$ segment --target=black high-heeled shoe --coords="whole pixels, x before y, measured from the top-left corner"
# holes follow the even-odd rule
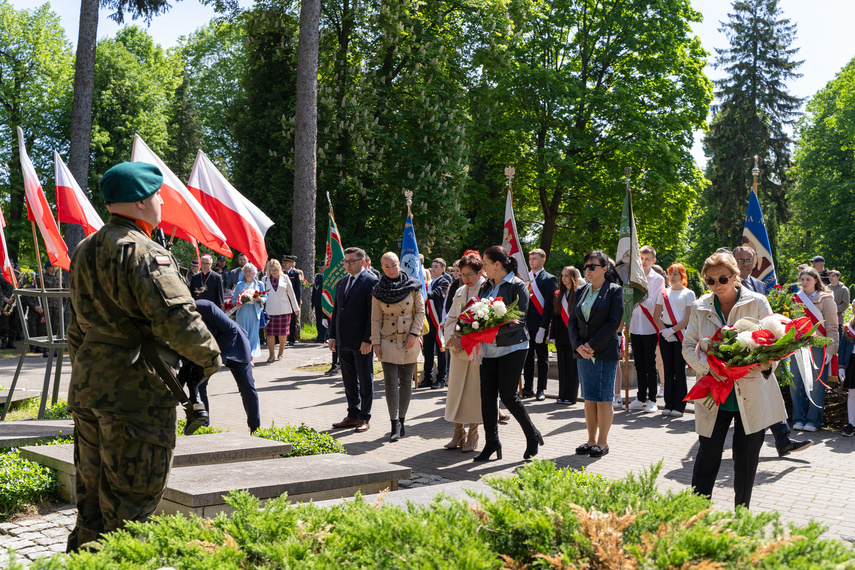
[[[493,442],[487,442],[484,447],[480,454],[473,458],[473,461],[478,462],[488,461],[491,455],[495,452],[497,455],[497,459],[502,460],[502,447],[499,441]]]
[[[541,434],[539,431],[535,431],[534,438],[527,441],[527,445],[526,450],[524,454],[524,459],[530,459],[538,454],[538,446],[545,445]]]

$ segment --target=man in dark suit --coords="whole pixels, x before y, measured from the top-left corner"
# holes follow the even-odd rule
[[[221,276],[212,270],[213,261],[212,256],[208,254],[201,256],[201,271],[190,278],[190,290],[193,296],[194,300],[204,299],[213,303],[222,309],[224,301],[223,281]]]
[[[283,273],[290,279],[298,306],[301,304],[302,296],[302,281],[303,271],[295,268],[297,257],[292,255],[285,255],[283,258]],[[292,319],[292,325],[290,329],[288,340],[288,346],[293,346],[300,335],[300,323],[299,318]]]
[[[196,309],[214,338],[221,352],[221,357],[226,367],[231,371],[240,393],[247,418],[247,424],[252,435],[260,426],[259,402],[252,371],[251,358],[251,349],[246,332],[213,303],[205,300],[198,300],[196,304]],[[199,387],[200,396],[206,408],[210,413],[207,395],[207,382]]]
[[[331,351],[338,353],[348,406],[348,414],[342,421],[332,424],[334,428],[354,427],[357,433],[369,430],[373,395],[373,350],[370,340],[371,330],[372,291],[378,280],[365,269],[365,251],[354,247],[344,250],[344,265],[349,275],[339,280],[336,287],[333,311],[330,319],[328,344]]]
[[[768,295],[766,284],[751,275],[756,265],[756,253],[751,247],[739,246],[732,251],[734,257],[740,270],[740,277],[743,287],[748,290],[764,295]],[[797,441],[790,438],[791,430],[786,420],[768,427],[774,436],[776,448],[780,457],[805,449],[813,444],[812,440]]]
[[[446,263],[442,258],[435,258],[432,262],[430,270],[432,279],[427,287],[426,311],[430,332],[423,337],[424,377],[418,388],[429,387],[433,389],[439,389],[447,384],[447,371],[446,354],[442,349],[442,316],[445,298],[451,283],[451,277],[445,273]],[[432,380],[435,353],[437,357],[437,364],[436,379]]]
[[[529,284],[530,302],[528,306],[526,317],[526,324],[530,338],[530,342],[523,373],[524,381],[523,397],[535,397],[540,401],[545,400],[545,391],[547,383],[549,366],[548,357],[548,334],[553,314],[553,302],[558,285],[558,279],[543,269],[547,254],[541,249],[533,249],[529,255],[529,262],[531,269],[529,276]],[[533,392],[535,360],[537,364],[537,393]]]

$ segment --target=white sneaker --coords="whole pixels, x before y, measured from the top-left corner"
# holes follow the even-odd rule
[[[677,410],[672,410],[671,413],[671,417],[682,417],[684,413]]]
[[[613,408],[618,409],[622,409],[624,405],[624,402],[622,396],[616,395],[613,399]]]
[[[656,402],[657,401],[650,400],[647,404],[643,411],[645,413],[649,413],[656,412],[658,409]]]
[[[662,416],[669,416],[672,414],[672,410],[667,409],[663,409],[661,413]]]
[[[657,394],[657,398],[664,398],[664,386],[660,386]]]
[[[645,409],[646,406],[646,402],[642,402],[637,399],[634,399],[629,405],[629,410],[635,411],[639,411]]]
[[[813,424],[809,422],[805,424],[803,428],[805,430],[803,431],[814,432],[818,431],[818,428]]]
[[[794,430],[801,431],[805,430],[805,424],[801,422],[795,422],[792,426]]]

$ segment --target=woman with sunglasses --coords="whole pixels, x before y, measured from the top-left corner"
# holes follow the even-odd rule
[[[501,297],[508,306],[516,301],[521,315],[519,322],[502,324],[493,343],[485,346],[480,371],[480,386],[481,410],[486,440],[484,449],[473,461],[486,461],[496,452],[498,460],[502,458],[502,449],[498,433],[498,409],[496,405],[497,398],[501,399],[507,409],[519,423],[525,435],[527,444],[523,458],[528,459],[538,454],[538,446],[544,444],[541,434],[532,423],[519,397],[517,389],[529,346],[529,336],[525,326],[525,316],[529,301],[528,291],[525,282],[517,276],[517,262],[502,246],[492,246],[483,253],[483,268],[487,281],[483,284],[479,293],[480,298],[494,298]]]
[[[787,415],[777,381],[772,373],[774,367],[771,363],[765,370],[752,369],[745,377],[733,382],[733,389],[726,401],[709,409],[700,401],[695,401],[695,427],[699,437],[699,447],[693,470],[692,485],[696,493],[711,497],[721,460],[726,436],[730,425],[734,424],[733,444],[735,504],[749,507],[751,495],[766,427],[786,419]],[[711,337],[723,325],[732,326],[741,318],[762,319],[773,312],[766,298],[741,286],[740,271],[732,253],[725,251],[719,251],[706,259],[701,274],[711,291],[698,299],[692,306],[689,322],[682,344],[683,357],[697,373],[699,378],[709,373],[722,383],[725,379],[709,369],[703,339]]]
[[[613,418],[613,391],[620,354],[620,341],[618,333],[623,311],[623,295],[621,286],[607,278],[611,268],[608,257],[602,250],[593,250],[584,257],[584,274],[588,283],[576,292],[574,304],[569,317],[569,334],[577,364],[588,437],[585,443],[576,448],[576,454],[600,457],[609,453],[608,436]]]
[[[681,342],[684,337],[684,330],[688,324],[692,305],[696,299],[694,292],[687,288],[687,271],[681,263],[674,263],[667,269],[667,278],[671,288],[661,290],[655,303],[654,320],[660,331],[659,346],[663,361],[664,408],[662,412],[662,416],[682,417],[686,404],[684,400],[687,392],[686,363],[682,355],[682,347]]]

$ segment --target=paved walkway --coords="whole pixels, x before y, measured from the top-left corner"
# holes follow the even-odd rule
[[[617,412],[610,437],[610,455],[597,459],[574,455],[574,448],[586,440],[582,406],[559,406],[549,397],[544,403],[526,399],[526,408],[546,440],[539,457],[554,460],[559,467],[584,468],[611,478],[621,478],[631,471],[638,472],[661,460],[664,465],[657,483],[662,490],[681,490],[689,487],[697,442],[692,414],[674,420],[655,414]],[[812,517],[829,526],[828,535],[855,541],[855,438],[842,438],[838,431],[810,434],[816,445],[787,459],[778,458],[770,434],[762,451],[752,502],[752,510],[778,510],[786,520],[802,523]],[[351,455],[365,454],[377,459],[410,467],[419,480],[433,482],[476,480],[484,476],[510,474],[525,464],[522,458],[526,440],[515,421],[500,427],[504,460],[473,464],[471,455],[441,447],[451,438],[452,426],[444,420],[445,390],[416,389],[407,417],[407,436],[399,443],[388,443],[389,426],[382,381],[377,381],[371,429],[359,435],[350,430],[332,430]],[[341,377],[296,368],[311,362],[329,362],[330,354],[323,345],[306,344],[287,349],[283,361],[267,364],[262,357],[255,370],[263,426],[303,423],[322,432],[346,415],[346,403]],[[222,371],[212,378],[208,389],[213,426],[239,432],[247,429],[240,398],[229,371]],[[0,547],[8,546],[27,532],[26,527],[56,520],[41,530],[44,544],[32,550],[34,555],[57,548],[57,536],[64,542],[72,511],[61,505],[55,515],[24,517],[0,526]],[[716,505],[730,509],[733,503],[731,454],[727,449],[713,496]],[[19,386],[39,390],[44,377],[43,358],[29,358]],[[0,361],[0,378],[11,378],[18,359]],[[63,367],[61,394],[67,394],[68,366]],[[43,533],[50,528],[64,530],[51,537]],[[551,381],[546,394],[555,393],[558,385]]]

